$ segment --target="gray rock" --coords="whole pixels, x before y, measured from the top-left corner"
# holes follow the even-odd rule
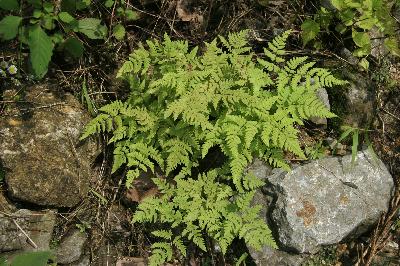
[[[79,138],[85,125],[89,121],[90,117],[73,95],[69,94],[59,95],[47,87],[36,86],[28,89],[21,105],[9,106],[12,108],[0,120],[0,159],[6,171],[5,178],[10,196],[16,199],[40,205],[62,207],[74,207],[88,192],[91,169],[90,165],[97,153],[97,146],[88,142],[80,143]],[[6,91],[4,98],[9,97]]]
[[[358,152],[355,165],[351,166],[351,156],[323,158],[293,169],[288,174],[284,171],[276,171],[269,179],[271,191],[276,198],[271,218],[279,236],[279,243],[287,249],[302,253],[316,253],[320,246],[334,244],[348,238],[354,238],[365,232],[376,222],[382,212],[386,211],[393,187],[393,180],[385,166],[378,158],[373,158],[369,152]]]
[[[273,266],[299,266],[305,258],[305,256],[296,254],[289,253],[282,250],[274,249],[268,246],[264,246],[260,251],[256,250],[250,246],[247,246],[250,254],[256,264],[257,265],[262,266],[266,265]],[[265,195],[259,191],[257,191],[254,197],[252,202],[252,206],[256,205],[260,205],[264,207],[260,212],[260,216],[269,224],[268,214],[269,208],[267,207],[271,206],[272,198]],[[256,162],[251,166],[252,170],[251,170],[258,178],[264,178],[268,175],[265,175],[265,170],[270,168],[264,164],[259,166],[260,161]]]
[[[323,103],[328,110],[332,109],[331,108],[330,106],[328,94],[325,88],[322,88],[317,91],[317,96]],[[327,126],[327,119],[325,118],[315,117],[311,117],[310,120],[317,125]]]
[[[5,252],[19,250],[49,250],[49,245],[55,223],[55,212],[51,211],[39,212],[35,212],[25,209],[21,209],[8,215],[0,212],[0,253]],[[32,241],[31,243],[25,234],[27,234]],[[36,244],[37,249],[34,248]]]
[[[82,255],[84,247],[85,242],[87,241],[87,237],[85,233],[83,233],[78,230],[74,230],[68,235],[62,239],[59,246],[58,246],[56,254],[57,254],[57,263],[67,264],[70,263],[78,261]]]
[[[363,74],[359,73],[353,73],[348,70],[344,70],[342,73],[347,81],[349,81],[349,85],[347,85],[347,92],[344,97],[343,102],[340,106],[343,108],[344,114],[341,116],[343,120],[342,124],[363,128],[368,128],[374,116],[376,103],[375,91],[376,89],[372,82]]]

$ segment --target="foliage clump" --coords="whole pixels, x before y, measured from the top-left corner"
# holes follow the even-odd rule
[[[290,152],[301,158],[305,157],[298,140],[296,126],[312,116],[333,117],[317,96],[316,91],[323,87],[344,84],[325,69],[314,67],[315,62],[308,62],[308,57],[296,57],[286,61],[284,49],[290,30],[275,38],[264,50],[264,59],[255,57],[246,39],[247,31],[229,34],[228,38],[220,37],[205,45],[205,51],[201,53],[197,47],[190,49],[187,41],[172,41],[166,34],[163,42],[147,40],[147,48],[141,46],[133,52],[118,72],[118,76],[128,81],[131,91],[129,97],[125,102],[117,101],[102,107],[99,114],[87,126],[82,139],[96,133],[111,133],[109,144],[114,144],[114,159],[112,173],[124,165],[128,168],[125,184],[129,187],[142,171],[154,171],[159,167],[165,175],[153,179],[161,195],[148,198],[140,203],[134,217],[134,222],[155,222],[167,225],[168,230],[153,233],[164,240],[154,244],[151,264],[157,265],[172,258],[173,246],[184,256],[188,241],[192,241],[202,250],[207,250],[205,236],[214,239],[224,254],[235,237],[242,238],[253,247],[260,248],[265,244],[275,246],[270,230],[258,215],[260,206],[249,206],[255,191],[263,182],[252,174],[246,174],[246,166],[256,157],[260,158],[274,166],[288,168],[283,152]],[[207,155],[218,148],[227,158],[220,167],[202,173],[199,166]]]
[[[335,26],[335,31],[343,35],[351,35],[354,45],[353,55],[358,57],[365,57],[369,55],[373,47],[373,43],[372,32],[380,33],[384,39],[384,45],[392,55],[400,56],[400,49],[398,45],[398,26],[396,20],[391,14],[391,10],[396,8],[400,5],[399,1],[387,0],[329,0],[326,8],[321,7],[319,11],[315,14],[313,19],[307,19],[301,26],[303,31],[302,36],[304,45],[317,37],[319,33],[323,30],[329,33],[332,27]],[[364,58],[360,62],[363,67],[368,68],[368,61]],[[314,46],[319,46],[317,41]]]

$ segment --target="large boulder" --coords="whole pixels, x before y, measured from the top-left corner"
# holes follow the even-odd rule
[[[79,138],[85,125],[89,121],[90,117],[73,95],[66,93],[59,93],[54,89],[44,86],[35,86],[28,89],[21,101],[14,105],[9,105],[7,111],[4,116],[0,118],[0,160],[6,171],[5,178],[10,196],[15,199],[40,205],[60,207],[74,207],[87,194],[91,171],[90,165],[97,153],[97,146],[88,142],[80,143]],[[13,92],[4,92],[2,98],[12,100]]]
[[[275,198],[270,217],[273,224],[273,228],[277,228],[278,241],[283,248],[300,253],[316,253],[321,246],[334,244],[346,239],[358,237],[376,223],[382,212],[387,210],[394,185],[392,177],[382,162],[365,150],[357,154],[355,164],[351,164],[351,156],[323,158],[295,168],[289,173],[282,170],[277,170],[269,177],[267,189]]]

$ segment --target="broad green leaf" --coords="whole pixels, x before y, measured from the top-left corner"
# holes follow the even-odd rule
[[[64,48],[69,54],[75,58],[79,58],[83,55],[84,49],[83,45],[81,41],[74,37],[71,37],[64,42]]]
[[[91,39],[103,39],[106,35],[107,31],[106,27],[101,25],[101,21],[100,19],[90,18],[85,18],[78,21],[78,31],[84,34]]]
[[[378,23],[378,21],[377,19],[373,17],[371,17],[364,19],[360,19],[356,24],[359,28],[369,30]]]
[[[54,29],[55,25],[54,23],[54,19],[52,15],[46,14],[41,20],[41,26],[45,29],[50,30]]]
[[[54,4],[53,3],[45,2],[43,4],[43,9],[48,13],[52,13],[54,8]]]
[[[357,57],[363,57],[369,55],[371,52],[371,47],[370,45],[368,46],[358,48],[353,51],[353,55]]]
[[[6,40],[10,40],[16,37],[17,35],[19,26],[22,20],[22,18],[17,16],[5,16],[0,22],[0,39]]]
[[[19,10],[19,1],[17,0],[0,0],[0,8],[9,11],[15,11]]]
[[[59,19],[63,22],[68,24],[72,23],[76,21],[76,19],[67,12],[60,12],[58,15]]]
[[[113,36],[118,40],[122,40],[125,36],[126,32],[124,26],[122,24],[118,24],[114,27],[113,32]]]
[[[76,0],[76,8],[77,10],[81,10],[85,9],[89,7],[91,3],[91,0]]]
[[[354,29],[352,31],[352,37],[355,44],[359,47],[363,47],[370,46],[371,44],[370,37],[369,37],[368,33],[364,32],[359,32]]]
[[[320,25],[320,27],[324,28],[324,29],[328,30],[329,27],[333,18],[333,13],[322,7],[321,8],[318,12],[318,21]]]
[[[317,36],[320,31],[320,27],[319,23],[318,23],[313,20],[307,19],[309,20],[304,21],[302,25],[301,24],[302,34],[303,46],[305,46],[308,42],[312,40]]]
[[[127,21],[134,21],[139,19],[140,17],[139,13],[135,11],[131,10],[125,10],[125,17]]]
[[[385,39],[384,44],[385,46],[393,55],[400,56],[400,50],[398,44],[398,43],[395,37],[393,37]]]
[[[48,260],[53,258],[53,255],[51,251],[41,251],[37,252],[26,252],[16,256],[11,262],[11,266],[47,266]]]
[[[35,76],[40,79],[46,74],[53,50],[53,44],[50,37],[47,35],[39,25],[35,25],[29,29],[29,36],[28,43],[30,50],[30,60]]]
[[[349,26],[351,26],[353,24],[353,20],[355,16],[355,12],[352,10],[351,9],[347,9],[347,10],[340,12],[340,17],[344,25]]]
[[[113,6],[115,1],[113,0],[106,0],[104,4],[107,8],[109,8]]]
[[[370,69],[369,68],[369,63],[367,59],[366,58],[362,58],[358,64],[366,70]]]
[[[345,5],[343,0],[330,0],[331,4],[337,9],[339,10],[339,11],[343,9]]]

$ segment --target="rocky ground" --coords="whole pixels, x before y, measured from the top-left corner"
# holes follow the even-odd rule
[[[174,38],[184,38],[195,46],[212,39],[217,35],[246,28],[251,30],[252,45],[258,50],[276,34],[288,29],[298,29],[303,14],[307,13],[306,1],[270,1],[269,5],[262,7],[253,1],[158,1],[146,0],[134,7],[142,13],[142,20],[130,28],[127,42],[119,43],[119,47],[101,46],[79,62],[71,63],[61,59],[55,60],[46,79],[39,82],[23,81],[21,87],[2,86],[0,104],[0,256],[11,257],[29,250],[53,250],[56,256],[57,265],[145,265],[151,243],[148,226],[131,224],[133,211],[142,198],[152,193],[152,187],[145,178],[127,191],[119,175],[110,175],[111,151],[103,145],[104,139],[79,141],[82,130],[90,118],[87,102],[81,101],[82,79],[86,80],[92,100],[98,107],[111,100],[123,98],[126,94],[125,85],[114,79],[116,70],[137,43],[151,37],[159,38],[165,30]],[[187,259],[189,265],[232,265],[234,256],[248,251],[247,265],[400,265],[400,190],[400,63],[399,58],[375,56],[376,65],[369,72],[361,71],[355,58],[343,47],[333,47],[317,53],[300,47],[298,30],[287,47],[294,54],[305,54],[313,57],[319,64],[331,68],[335,74],[349,81],[349,86],[320,92],[320,97],[339,117],[335,119],[314,120],[302,128],[301,141],[311,160],[305,161],[291,160],[293,170],[289,173],[268,166],[257,160],[247,169],[266,181],[266,185],[257,195],[254,201],[264,207],[260,213],[273,230],[280,249],[273,250],[266,247],[261,251],[250,250],[239,240],[224,258],[209,254],[191,253]],[[376,155],[360,144],[355,165],[351,166],[351,142],[339,140],[339,127],[343,123],[366,129]],[[4,48],[12,51],[12,46]]]

